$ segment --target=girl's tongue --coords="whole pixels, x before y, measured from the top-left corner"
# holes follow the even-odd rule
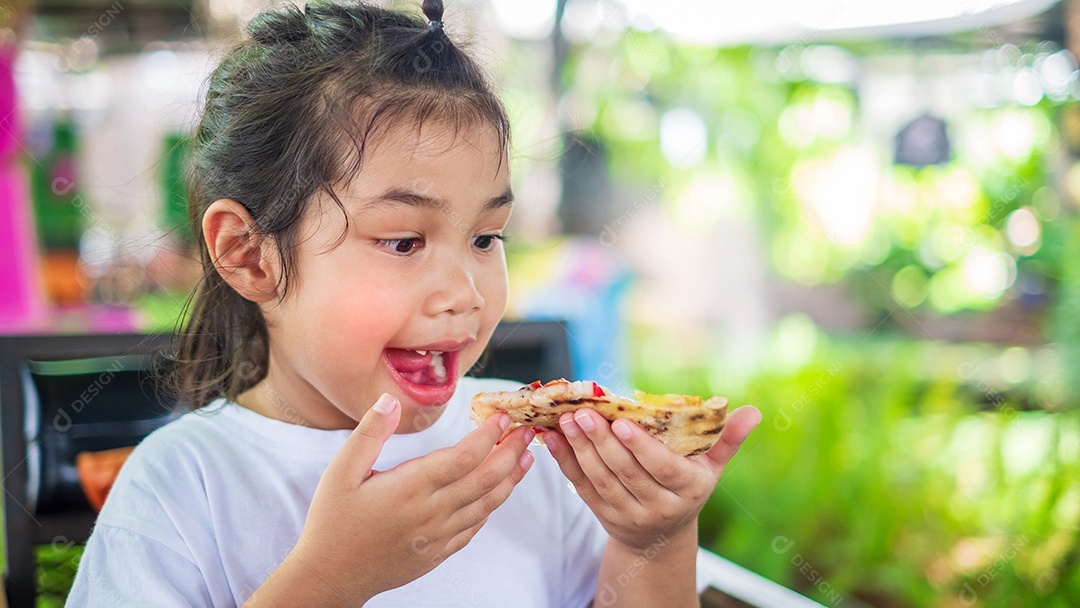
[[[390,366],[404,379],[415,384],[427,386],[440,386],[446,384],[448,376],[442,353],[427,352],[422,354],[414,350],[404,349],[386,348],[385,357]]]

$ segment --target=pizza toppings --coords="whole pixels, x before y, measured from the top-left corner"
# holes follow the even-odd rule
[[[497,412],[506,412],[510,417],[512,426],[526,425],[535,429],[561,432],[559,421],[561,415],[585,408],[592,409],[609,421],[622,418],[632,421],[679,454],[693,456],[709,450],[717,441],[726,421],[727,401],[724,397],[713,397],[709,399],[693,396],[673,395],[653,395],[635,392],[633,399],[618,395],[593,381],[571,381],[561,378],[547,383],[533,382],[516,391],[481,393],[473,397],[471,405],[472,419],[478,423]]]
[[[525,391],[533,391],[563,385],[569,385],[575,389],[591,391],[592,396],[597,397],[605,397],[612,393],[594,381],[587,381],[570,382],[564,378],[560,378],[544,383],[538,380],[534,381],[529,384],[524,386],[518,390]]]

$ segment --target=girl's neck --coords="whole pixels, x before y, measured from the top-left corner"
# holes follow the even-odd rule
[[[275,388],[273,381],[268,377],[238,396],[236,403],[263,416],[291,424],[302,426],[329,430],[354,428],[358,423],[333,406],[316,410],[311,407],[295,407],[293,401]]]

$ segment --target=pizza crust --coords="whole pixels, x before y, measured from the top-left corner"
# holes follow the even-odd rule
[[[517,391],[480,393],[471,398],[471,418],[478,424],[498,412],[508,413],[512,428],[523,425],[545,430],[561,432],[558,423],[561,414],[586,408],[593,409],[610,422],[620,418],[631,420],[680,455],[693,456],[706,452],[716,443],[725,424],[728,406],[727,399],[719,396],[704,400],[699,397],[676,395],[655,395],[635,393],[636,400],[614,394],[603,387],[592,382],[571,382],[557,380],[537,388],[532,388],[536,383]]]

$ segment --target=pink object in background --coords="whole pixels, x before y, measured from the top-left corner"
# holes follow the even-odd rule
[[[19,157],[22,150],[17,95],[14,79],[14,66],[18,47],[0,44],[0,328],[35,323],[48,315],[39,271],[34,226],[26,179]]]

